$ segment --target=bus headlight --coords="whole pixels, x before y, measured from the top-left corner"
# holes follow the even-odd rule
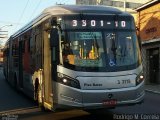
[[[70,77],[60,73],[58,73],[58,78],[57,82],[58,82],[62,84],[72,87],[80,89],[80,85],[79,81]]]
[[[143,73],[140,73],[136,78],[136,85],[140,84],[144,79],[144,77]]]

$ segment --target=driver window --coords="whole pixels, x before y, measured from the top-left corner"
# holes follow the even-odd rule
[[[62,35],[61,39],[62,39],[61,43],[62,53],[63,60],[65,63],[74,64],[74,55],[71,47],[72,47],[70,42],[64,38],[64,35]]]

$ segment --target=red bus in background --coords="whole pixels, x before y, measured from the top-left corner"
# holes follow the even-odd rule
[[[0,66],[2,66],[3,62],[3,51],[0,47]]]

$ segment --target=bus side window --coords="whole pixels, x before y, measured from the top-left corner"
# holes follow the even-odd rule
[[[52,61],[55,62],[56,62],[56,48],[54,47],[52,47]]]

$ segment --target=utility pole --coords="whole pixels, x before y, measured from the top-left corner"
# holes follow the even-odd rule
[[[124,0],[124,10],[126,13],[126,0]]]

